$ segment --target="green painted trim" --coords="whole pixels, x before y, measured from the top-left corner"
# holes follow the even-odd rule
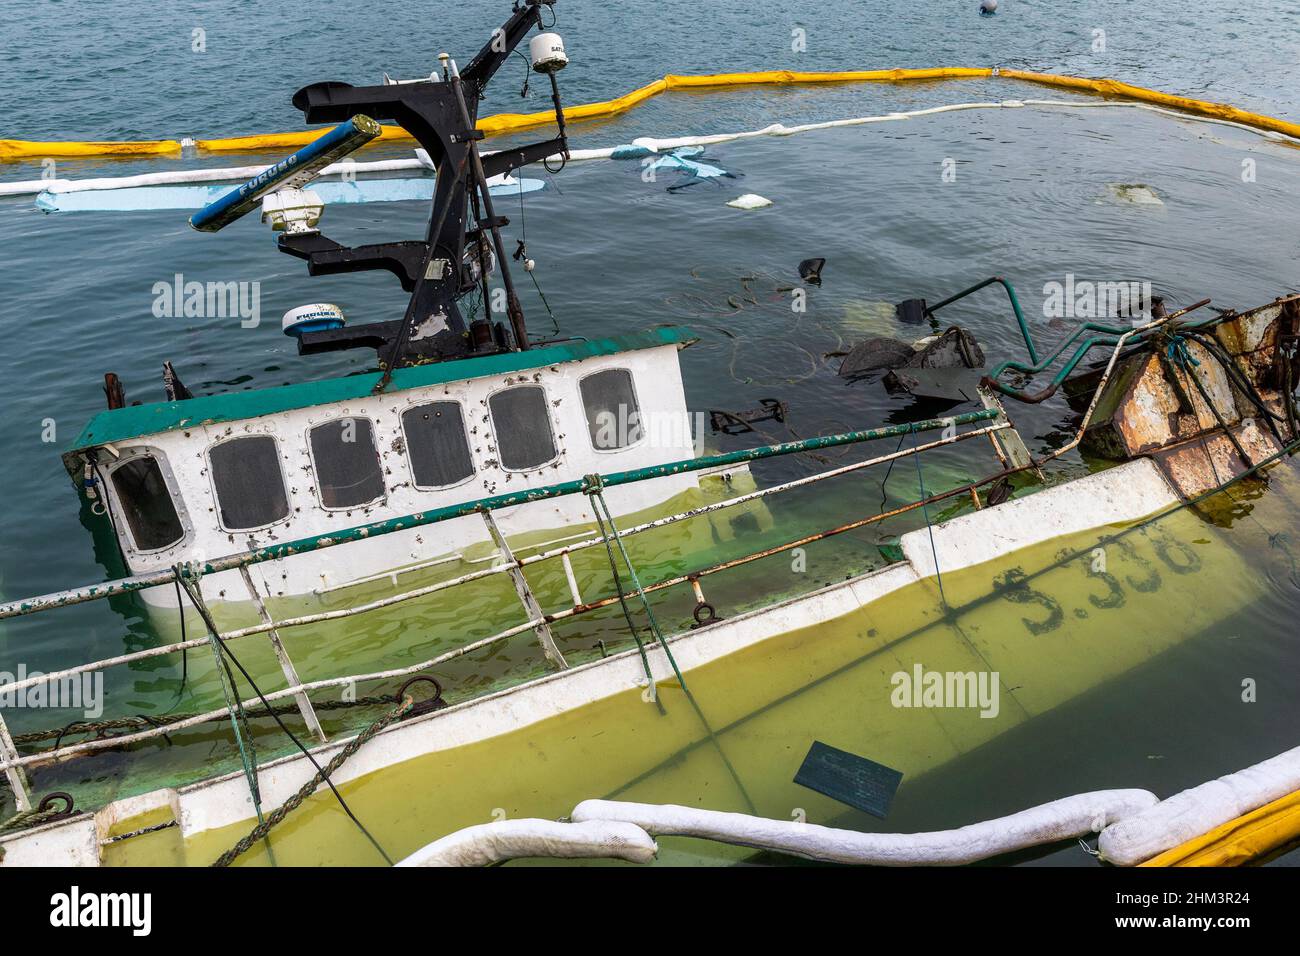
[[[73,444],[69,452],[201,425],[245,420],[297,409],[368,398],[381,373],[349,376],[271,388],[135,406],[101,412],[90,421]],[[698,340],[698,335],[687,327],[668,326],[600,339],[568,342],[529,350],[396,369],[385,394],[434,385],[518,372],[595,357],[671,345],[686,347]]]

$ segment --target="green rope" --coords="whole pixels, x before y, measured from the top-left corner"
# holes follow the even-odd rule
[[[19,812],[8,819],[0,823],[0,833],[4,833],[38,826],[51,820],[67,816],[68,812],[66,808],[50,807],[43,810],[37,808]]]
[[[634,627],[629,610],[624,599],[619,575],[604,523],[606,520],[639,596],[652,629],[669,662],[685,696],[701,723],[709,739],[751,813],[757,813],[757,809],[737,771],[725,752],[705,714],[687,685],[668,644],[659,626],[619,533],[611,512],[603,497],[601,475],[586,476],[587,493],[592,499],[594,513],[609,555],[616,586],[627,620],[640,649],[650,686],[655,686],[644,649]],[[655,701],[662,709],[662,705],[656,694]]]
[[[1200,362],[1190,351],[1187,344],[1187,340],[1182,334],[1172,333],[1167,338],[1166,353],[1170,361],[1186,371],[1195,366],[1200,366]]]
[[[600,515],[593,505],[593,510],[606,550],[617,595],[629,630],[636,644],[649,687],[653,687],[655,683],[643,642],[640,637],[626,600],[621,578],[609,539]]]
[[[259,823],[264,822],[255,752],[246,714],[235,688],[234,677],[223,654],[223,650],[200,593],[196,593],[198,585],[186,578],[181,584],[207,626],[209,644],[212,650],[217,667],[217,674],[225,700],[230,721]],[[268,842],[268,854],[273,853]]]
[[[653,613],[646,595],[617,528],[609,508],[603,497],[600,475],[588,475],[589,489],[597,519],[608,548],[609,536],[605,534],[599,511],[603,509],[605,517],[621,555],[646,614],[651,630],[664,652],[680,685],[686,691],[686,684],[682,675]]]

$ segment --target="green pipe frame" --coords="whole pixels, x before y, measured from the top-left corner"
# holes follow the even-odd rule
[[[1114,346],[1119,342],[1116,337],[1132,331],[1132,327],[1126,328],[1088,321],[1077,328],[1047,358],[1040,360],[1037,348],[1012,284],[1001,276],[993,276],[952,296],[926,309],[927,315],[931,315],[946,306],[998,282],[1006,292],[1012,307],[1029,356],[1029,364],[1011,360],[1002,362],[988,374],[987,379],[991,386],[1001,393],[1023,401],[1032,400],[1024,391],[1001,383],[999,379],[1006,370],[1013,370],[1032,376],[1052,366],[1068,348],[1087,332],[1104,333],[1092,336],[1083,341],[1053,379],[1043,394],[1053,393],[1073,371],[1092,348],[1099,345]],[[1200,328],[1221,320],[1217,315],[1181,324],[1188,328]],[[1132,337],[1135,344],[1145,338],[1146,333],[1140,333]]]

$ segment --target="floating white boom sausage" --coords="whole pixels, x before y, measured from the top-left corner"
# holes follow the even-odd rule
[[[600,821],[585,823],[567,823],[538,819],[521,819],[482,824],[458,831],[428,845],[396,864],[401,867],[480,866],[517,858],[538,857],[571,859],[588,858],[615,858],[637,863],[650,862],[657,852],[657,843],[642,829],[629,823]]]
[[[1132,866],[1206,833],[1222,824],[1300,789],[1300,751],[1298,747],[1250,767],[1181,792],[1105,830],[1098,844],[1102,859],[1120,866]]]
[[[876,866],[962,865],[1030,847],[1101,832],[1108,826],[1155,805],[1159,799],[1149,791],[1128,789],[1099,791],[1074,795],[1006,816],[947,831],[907,834],[864,833],[811,824],[675,806],[596,800],[580,802],[571,816],[575,824],[602,821],[634,823],[652,836],[673,835],[703,838],[821,861]]]

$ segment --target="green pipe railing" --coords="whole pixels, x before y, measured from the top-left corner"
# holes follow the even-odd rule
[[[1133,331],[1132,327],[1122,327],[1093,322],[1086,322],[1074,330],[1056,349],[1050,356],[1040,360],[1034,339],[1012,285],[1002,276],[993,276],[925,309],[929,315],[994,283],[1000,284],[1006,292],[1012,307],[1029,356],[1029,364],[1011,360],[1005,361],[995,367],[986,377],[989,384],[999,392],[1022,401],[1039,401],[1055,392],[1060,385],[1075,369],[1089,351],[1096,346],[1114,346],[1118,344],[1118,337]],[[1042,372],[1053,365],[1071,345],[1075,344],[1081,336],[1089,332],[1102,333],[1085,339],[1054,377],[1047,388],[1032,396],[999,381],[1001,375],[1010,369],[1030,376]],[[1218,315],[1181,323],[1184,328],[1198,329],[1222,320]],[[1148,332],[1139,332],[1131,337],[1134,344],[1143,342]]]
[[[993,276],[950,297],[932,306],[927,307],[926,312],[930,315],[950,304],[966,297],[994,283],[1000,284],[1006,292],[1012,307],[1028,352],[1031,362],[1038,363],[1038,357],[1032,335],[1012,285],[1001,276]]]
[[[391,533],[430,525],[455,518],[608,487],[804,452],[988,421],[1002,417],[1001,409],[993,408],[942,418],[831,435],[682,460],[600,476],[594,476],[487,497],[268,546],[180,568],[181,577],[192,578],[312,552]],[[177,581],[177,572],[171,568],[103,583],[0,604],[0,619],[21,616],[56,607],[67,606],[140,590]]]

